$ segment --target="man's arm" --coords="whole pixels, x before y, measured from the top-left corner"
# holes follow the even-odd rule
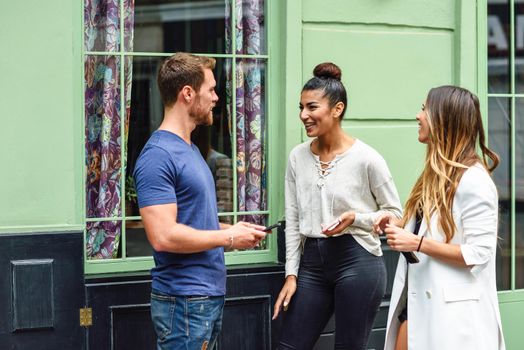
[[[169,204],[157,205],[148,206],[140,209],[141,214],[148,240],[155,251],[171,252],[176,253],[194,253],[208,250],[219,247],[238,249],[253,248],[261,239],[265,238],[266,234],[261,226],[240,222],[226,229],[220,230],[196,230],[186,225],[180,224],[176,222],[177,212],[177,206],[174,202]]]
[[[230,224],[219,222],[220,228],[222,230],[228,229],[229,228],[233,226]]]

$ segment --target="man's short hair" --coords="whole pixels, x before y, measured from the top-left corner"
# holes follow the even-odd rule
[[[169,107],[175,104],[179,93],[184,86],[188,85],[198,92],[204,80],[204,69],[214,69],[216,62],[214,58],[203,56],[196,56],[188,53],[180,52],[164,60],[158,72],[157,82],[164,106]]]

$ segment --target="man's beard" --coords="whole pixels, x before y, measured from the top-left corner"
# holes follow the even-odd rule
[[[194,102],[189,111],[189,114],[191,118],[195,121],[196,125],[205,125],[207,126],[212,125],[213,120],[211,111],[208,109],[204,109],[200,104],[200,100],[198,97]]]

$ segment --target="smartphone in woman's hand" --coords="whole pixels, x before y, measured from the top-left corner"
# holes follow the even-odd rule
[[[341,222],[340,218],[337,218],[336,220],[328,224],[323,224],[322,222],[321,227],[323,232],[330,231],[336,228]]]

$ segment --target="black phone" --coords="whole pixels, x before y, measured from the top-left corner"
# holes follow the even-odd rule
[[[417,256],[412,252],[402,252],[402,253],[406,259],[408,263],[412,264],[420,262]]]
[[[266,227],[264,230],[266,232],[271,232],[272,230],[281,226],[281,224],[282,223],[278,222],[274,224]]]

